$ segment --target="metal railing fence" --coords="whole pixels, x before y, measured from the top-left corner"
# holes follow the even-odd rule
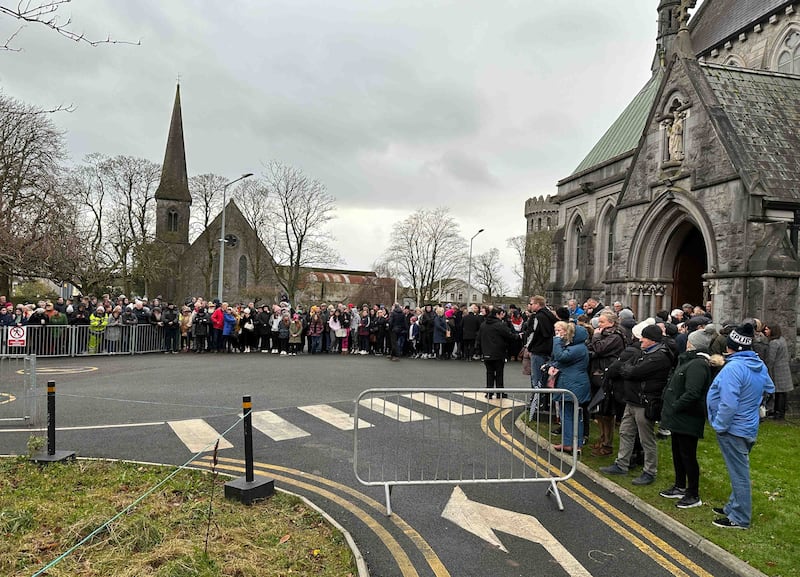
[[[46,414],[46,391],[37,389],[36,370],[36,357],[28,355],[8,355],[0,358],[0,425],[15,425],[24,424],[31,427],[43,426]]]
[[[395,486],[446,484],[507,483],[535,482],[548,484],[548,494],[554,494],[560,510],[564,508],[556,483],[569,479],[577,469],[577,450],[572,455],[552,452],[546,443],[537,442],[536,436],[514,426],[514,420],[526,410],[529,414],[529,430],[549,435],[567,408],[572,410],[573,439],[577,439],[580,408],[574,393],[563,389],[507,389],[433,388],[417,389],[368,389],[356,397],[354,415],[354,473],[359,482],[368,486],[384,486],[387,514],[391,514],[391,489]],[[502,391],[505,397],[488,399],[486,395]],[[507,428],[503,423],[510,415],[512,424]]]
[[[180,333],[173,342],[169,332],[163,326],[145,325],[113,326],[97,332],[86,325],[32,325],[26,327],[26,346],[9,346],[9,331],[13,328],[6,326],[0,327],[0,356],[19,355],[35,355],[39,357],[72,357],[88,355],[104,355],[150,353],[167,351],[167,345],[174,343],[176,348],[180,343]],[[173,330],[172,336],[177,332]]]

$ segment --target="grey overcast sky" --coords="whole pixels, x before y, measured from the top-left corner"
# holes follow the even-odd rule
[[[528,197],[554,194],[556,181],[569,175],[648,78],[654,53],[658,0],[295,0],[291,1],[75,0],[61,9],[74,30],[94,39],[141,40],[141,46],[77,44],[34,24],[25,25],[13,42],[22,52],[0,52],[0,86],[5,94],[42,107],[72,103],[76,111],[56,114],[53,119],[64,131],[73,163],[90,153],[125,154],[162,162],[177,76],[180,80],[188,174],[216,173],[232,179],[245,172],[259,173],[269,159],[285,162],[322,181],[337,200],[337,218],[332,227],[345,268],[368,269],[386,246],[392,224],[422,206],[449,205],[467,239],[482,227],[486,231],[474,240],[474,254],[499,247],[509,283],[514,259],[504,240],[525,232],[524,203]],[[0,17],[0,35],[4,40],[20,26],[17,21]]]

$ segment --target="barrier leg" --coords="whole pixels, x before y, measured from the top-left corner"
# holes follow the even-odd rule
[[[47,441],[47,453],[40,453],[32,456],[31,461],[38,463],[48,463],[69,461],[75,459],[75,451],[56,451],[56,442],[55,389],[55,381],[48,381],[47,400],[47,409],[48,413],[47,418],[48,422]]]
[[[254,475],[252,440],[252,406],[251,397],[248,395],[243,397],[243,403],[245,455],[245,476],[225,483],[224,490],[226,498],[238,500],[244,504],[249,505],[255,502],[270,497],[274,492],[274,480],[267,477]]]

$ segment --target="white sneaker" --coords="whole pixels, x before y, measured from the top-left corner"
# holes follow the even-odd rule
[[[272,354],[278,354],[279,351],[276,349],[272,349]]]
[[[280,354],[282,356],[286,356],[287,354],[287,352],[285,351],[281,351]]]
[[[366,355],[368,354],[366,350],[363,350],[358,354],[362,355]]]

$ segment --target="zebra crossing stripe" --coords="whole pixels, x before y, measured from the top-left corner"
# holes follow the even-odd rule
[[[514,398],[486,399],[484,392],[455,392],[452,394],[456,394],[468,399],[484,403],[485,404],[503,408],[508,408],[522,406],[527,406],[527,402],[522,401]]]
[[[360,400],[359,404],[368,409],[384,415],[399,422],[408,422],[424,420],[429,420],[429,418],[423,414],[408,409],[395,403],[390,402],[378,397],[371,397]]]
[[[219,433],[202,419],[190,419],[192,420],[173,421],[167,423],[191,453],[196,453],[204,450],[209,451],[213,450],[214,444],[219,436]],[[233,445],[224,438],[220,438],[219,449],[233,448]]]
[[[457,416],[470,415],[483,412],[474,406],[466,405],[454,401],[450,398],[445,398],[429,393],[417,392],[419,393],[405,394],[403,396],[417,402],[430,406],[439,410],[444,411]]]
[[[252,426],[275,441],[289,440],[307,436],[311,434],[290,423],[271,411],[252,412]]]
[[[326,423],[344,431],[354,430],[354,417],[345,412],[328,405],[312,405],[308,406],[301,406],[297,408],[319,419]],[[359,418],[358,429],[371,427],[373,425]]]

